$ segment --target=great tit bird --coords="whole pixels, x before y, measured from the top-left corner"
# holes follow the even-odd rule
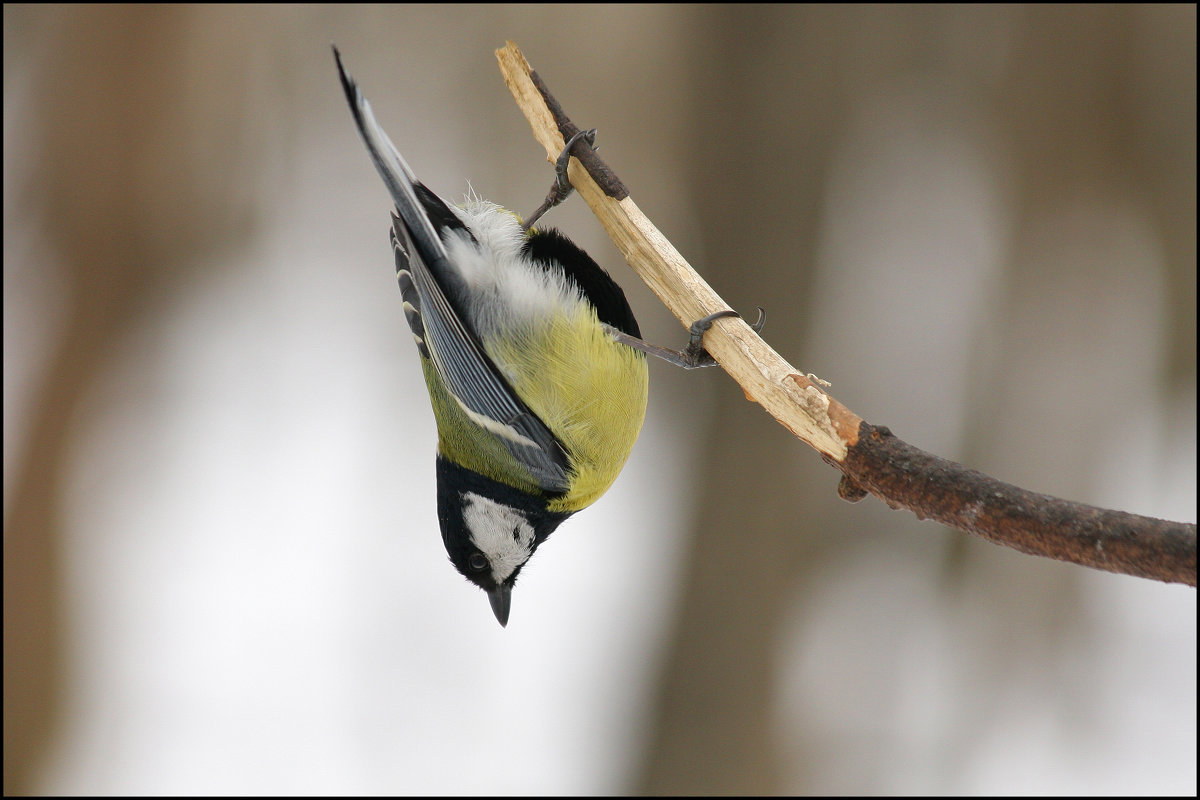
[[[417,346],[438,429],[436,465],[438,516],[445,548],[458,571],[488,594],[493,612],[502,626],[508,622],[513,587],[524,564],[565,519],[594,502],[610,487],[626,461],[643,424],[648,397],[648,372],[644,353],[616,339],[616,333],[640,342],[640,330],[622,290],[584,251],[555,229],[524,227],[517,215],[495,204],[472,197],[459,207],[449,205],[420,182],[375,120],[372,109],[334,50],[341,81],[361,137],[395,204],[390,235],[407,320]]]
[[[439,522],[445,547],[456,569],[486,592],[499,624],[507,625],[514,582],[531,555],[565,519],[596,501],[611,485],[627,460],[644,420],[649,388],[645,352],[687,369],[714,365],[701,340],[716,319],[739,314],[722,309],[691,324],[689,344],[680,352],[644,342],[622,289],[584,251],[555,229],[532,227],[534,221],[572,191],[565,174],[573,145],[582,138],[590,144],[596,131],[581,132],[568,141],[556,165],[556,180],[545,202],[525,221],[498,205],[472,197],[452,208],[419,181],[374,118],[370,105],[345,69],[335,46],[333,51],[346,97],[365,145],[395,204],[390,235],[406,317],[417,346],[438,429],[436,468]],[[760,331],[765,320],[761,309],[753,330]]]

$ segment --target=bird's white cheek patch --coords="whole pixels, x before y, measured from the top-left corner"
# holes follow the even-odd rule
[[[490,561],[492,568],[492,576],[497,583],[503,583],[532,555],[534,543],[534,530],[526,516],[516,509],[475,493],[469,492],[463,494],[463,518],[473,543]]]

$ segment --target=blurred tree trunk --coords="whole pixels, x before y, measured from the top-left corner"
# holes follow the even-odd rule
[[[727,380],[718,380],[717,402],[698,452],[694,542],[684,578],[684,593],[659,690],[656,724],[635,792],[653,794],[772,794],[781,790],[773,740],[772,693],[774,641],[781,610],[790,603],[793,588],[821,538],[805,536],[805,496],[833,492],[836,478],[812,455],[822,480],[811,486],[803,481],[801,446]],[[705,263],[696,265],[729,303],[752,319],[755,304],[768,308],[767,338],[783,353],[798,353],[820,212],[820,193],[829,144],[839,122],[837,90],[827,78],[837,42],[808,32],[827,13],[820,8],[707,6],[696,12],[690,126],[689,184],[697,215],[703,220]]]
[[[24,64],[36,64],[28,110],[36,119],[34,185],[18,189],[23,201],[39,220],[56,269],[38,275],[36,265],[19,267],[61,290],[64,312],[56,343],[34,391],[4,514],[4,794],[32,794],[61,717],[68,674],[64,654],[64,578],[61,503],[74,435],[85,426],[79,414],[87,394],[113,362],[113,356],[146,313],[164,302],[196,259],[246,226],[232,185],[236,170],[202,169],[190,145],[202,138],[217,153],[232,153],[236,128],[226,126],[212,106],[180,93],[196,67],[186,45],[194,13],[186,7],[79,6],[26,9],[14,16],[5,8],[5,46],[20,49],[27,32],[30,40],[51,42],[45,52],[24,52]],[[222,61],[207,74],[235,71],[241,55],[213,50],[207,58]],[[227,108],[237,94],[209,97]]]

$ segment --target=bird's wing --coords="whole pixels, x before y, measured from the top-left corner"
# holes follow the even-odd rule
[[[566,492],[569,467],[568,457],[557,438],[511,389],[447,296],[443,281],[460,290],[458,274],[450,264],[440,233],[448,227],[459,227],[469,236],[463,224],[437,196],[422,186],[373,116],[370,105],[342,65],[339,53],[333,48],[345,94],[366,147],[399,212],[393,215],[392,238],[397,264],[397,277],[406,302],[406,314],[423,354],[432,361],[445,386],[473,422],[501,441],[516,460],[528,468],[537,484],[549,492]]]

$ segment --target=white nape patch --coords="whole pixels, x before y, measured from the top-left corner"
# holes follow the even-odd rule
[[[473,290],[470,307],[466,311],[471,326],[484,338],[515,327],[525,327],[562,314],[564,310],[585,303],[578,289],[559,271],[547,271],[522,256],[521,251],[525,236],[515,215],[498,205],[469,196],[463,207],[453,209],[475,236],[478,246],[460,233],[449,233],[444,241],[449,259]]]
[[[462,495],[464,501],[463,518],[473,543],[490,561],[494,580],[499,584],[508,579],[514,571],[527,561],[533,552],[534,540],[534,529],[524,514],[516,509],[472,492],[467,492]]]

